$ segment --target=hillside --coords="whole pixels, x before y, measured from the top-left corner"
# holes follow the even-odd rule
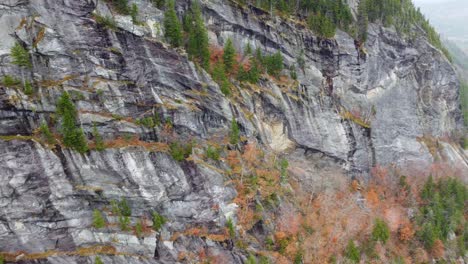
[[[460,103],[460,84],[448,53],[435,30],[410,1],[254,1],[206,0],[202,1],[124,0],[5,0],[0,7],[0,263],[288,263],[421,263],[462,261],[467,256],[466,216],[468,157],[462,146],[465,128]]]

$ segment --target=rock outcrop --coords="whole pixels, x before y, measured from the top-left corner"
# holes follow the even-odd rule
[[[129,16],[114,14],[103,0],[3,0],[0,6],[0,73],[35,80],[35,93],[29,96],[17,87],[0,87],[0,252],[10,252],[20,263],[92,263],[95,253],[112,252],[101,257],[105,263],[167,263],[184,262],[183,254],[205,250],[222,257],[225,263],[242,263],[247,255],[229,240],[203,238],[182,234],[188,227],[203,226],[215,233],[224,229],[227,220],[236,216],[235,189],[226,182],[225,163],[206,164],[192,161],[176,162],[159,142],[166,137],[163,127],[148,128],[137,124],[135,120],[155,115],[168,119],[180,138],[204,141],[227,135],[232,118],[237,120],[245,137],[259,142],[267,149],[281,154],[290,153],[292,163],[308,169],[310,164],[324,162],[320,167],[297,176],[312,188],[318,177],[325,182],[330,171],[366,180],[372,167],[377,165],[397,167],[408,172],[427,171],[435,161],[447,160],[466,176],[468,171],[468,159],[455,143],[439,143],[434,151],[429,142],[448,136],[463,127],[458,95],[459,84],[453,69],[442,53],[430,45],[423,36],[407,41],[391,29],[370,24],[365,50],[357,49],[353,38],[340,30],[334,39],[321,39],[295,21],[272,17],[260,9],[243,7],[226,0],[202,1],[201,5],[212,45],[222,45],[231,37],[239,53],[248,44],[267,53],[282,52],[286,66],[296,65],[301,52],[305,60],[305,68],[297,71],[298,81],[277,81],[264,77],[260,85],[246,89],[240,88],[237,100],[224,97],[210,76],[189,60],[182,50],[173,49],[163,42],[161,25],[163,13],[146,0],[132,1],[138,5],[142,23],[134,26]],[[52,148],[37,141],[34,136],[43,120],[58,128],[55,105],[62,91],[70,91],[79,112],[79,120],[87,136],[91,139],[94,125],[105,140],[135,140],[137,144],[81,154],[59,146]],[[113,225],[98,230],[92,227],[93,209],[110,212],[111,200],[127,199],[132,210],[131,225],[151,216],[152,211],[167,217],[167,222],[160,231],[142,237]],[[11,65],[10,49],[18,41],[31,49],[33,66],[30,70]],[[95,13],[115,16],[118,30],[110,30],[92,19]],[[188,1],[177,1],[179,14],[187,9]],[[118,223],[118,217],[108,212],[108,222]],[[30,253],[43,253],[42,257],[32,258]]]

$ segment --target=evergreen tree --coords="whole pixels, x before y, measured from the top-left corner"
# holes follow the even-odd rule
[[[268,74],[269,74],[278,78],[283,68],[283,59],[281,54],[279,51],[274,54],[269,56],[267,56],[264,58]]]
[[[152,0],[152,2],[158,9],[162,9],[165,5],[165,0]]]
[[[252,48],[249,42],[248,42],[245,47],[244,50],[244,56],[247,56],[252,55]]]
[[[165,36],[168,41],[171,45],[175,47],[179,47],[182,43],[182,34],[181,25],[176,13],[175,8],[175,1],[173,0],[169,0],[167,1],[166,10],[164,16],[164,20]]]
[[[372,237],[374,241],[380,241],[384,244],[387,242],[390,236],[390,233],[388,225],[382,220],[377,218],[372,231]]]
[[[63,135],[63,142],[65,146],[72,148],[81,153],[87,152],[88,148],[86,138],[82,129],[76,126],[77,118],[77,111],[72,101],[68,92],[64,92],[57,102],[57,112],[62,118],[62,122],[61,131]]]
[[[158,232],[167,221],[167,219],[163,216],[156,212],[154,212],[152,213],[153,221],[153,230],[157,232]]]
[[[96,209],[94,209],[93,214],[93,226],[96,228],[101,228],[105,227],[105,220],[100,211]]]
[[[227,73],[231,73],[233,70],[234,65],[236,61],[235,62],[236,51],[230,38],[229,37],[224,47],[223,60],[225,69]]]
[[[32,95],[34,91],[33,90],[31,82],[26,80],[24,83],[24,85],[23,89],[25,94],[28,95]]]
[[[346,248],[346,257],[355,263],[359,263],[360,259],[360,252],[358,248],[356,246],[353,240],[350,240]]]
[[[23,69],[28,67],[28,69],[32,67],[32,65],[28,51],[21,45],[19,43],[15,43],[15,44],[11,49],[11,53],[12,59],[13,57],[12,63],[20,67],[21,69],[21,73],[23,86],[26,92],[27,88],[25,80],[24,75]]]
[[[55,145],[56,143],[56,141],[53,135],[50,131],[48,126],[46,122],[42,122],[40,127],[39,129],[41,133],[44,137],[47,143],[47,144],[51,145]]]
[[[93,127],[93,133],[92,133],[94,138],[95,144],[95,149],[98,151],[103,151],[105,149],[104,142],[101,135],[100,134],[96,126],[96,124],[94,124]]]
[[[230,84],[225,72],[225,67],[221,62],[217,62],[214,66],[213,68],[212,75],[213,79],[217,82],[220,87],[221,92],[226,96],[230,95]]]
[[[139,23],[138,19],[138,15],[139,11],[138,10],[138,6],[134,3],[133,3],[130,10],[130,15],[132,19],[132,23],[134,24],[138,24]]]
[[[31,68],[32,66],[30,59],[29,53],[28,52],[23,46],[18,43],[14,43],[16,44],[11,48],[11,53],[12,59],[13,57],[12,63],[21,67],[27,68]]]
[[[240,130],[238,124],[234,118],[233,118],[231,122],[231,129],[229,135],[230,140],[230,144],[235,145],[239,143],[240,137]]]
[[[111,2],[118,12],[124,15],[128,15],[130,11],[130,9],[128,5],[128,0],[110,0]]]
[[[357,30],[357,40],[358,40],[362,43],[364,43],[367,39],[368,18],[367,8],[366,3],[366,1],[361,1],[358,6]]]
[[[190,25],[187,25],[189,32],[189,36],[187,50],[191,58],[197,61],[203,68],[208,69],[209,65],[209,61],[210,55],[208,34],[204,23],[199,5],[196,2],[192,7],[191,21]]]

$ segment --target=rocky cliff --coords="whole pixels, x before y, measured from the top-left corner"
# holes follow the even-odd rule
[[[0,248],[7,260],[22,263],[94,263],[94,256],[99,253],[104,263],[189,263],[203,253],[221,259],[221,263],[243,263],[248,257],[248,250],[260,250],[263,244],[252,240],[243,247],[226,238],[186,232],[196,227],[211,234],[223,234],[228,218],[236,222],[239,205],[235,199],[238,193],[226,172],[230,169],[226,161],[202,161],[204,145],[223,140],[229,132],[233,117],[239,124],[245,142],[257,142],[263,150],[289,160],[290,174],[310,190],[338,178],[368,180],[371,168],[377,165],[395,167],[410,174],[426,173],[435,162],[449,162],[460,175],[468,175],[468,157],[455,142],[444,139],[463,128],[458,93],[459,85],[452,67],[441,52],[430,45],[422,35],[413,39],[402,38],[393,29],[371,24],[364,49],[359,49],[351,36],[339,30],[334,39],[319,38],[297,21],[272,16],[256,7],[247,8],[230,1],[218,0],[202,1],[201,6],[212,46],[222,46],[230,37],[240,53],[247,43],[267,53],[281,52],[286,68],[295,64],[303,50],[305,69],[297,71],[297,80],[277,80],[264,76],[258,85],[243,86],[236,84],[235,96],[225,97],[209,75],[189,60],[182,49],[173,49],[164,43],[161,28],[163,13],[146,0],[131,1],[139,6],[141,23],[134,25],[130,17],[117,14],[103,0],[2,0],[0,6],[0,74],[26,78],[33,83],[34,93],[28,96],[17,86],[0,85]],[[51,146],[39,140],[38,129],[42,122],[47,122],[53,131],[59,131],[55,104],[63,91],[69,91],[78,110],[80,124],[91,142],[95,126],[109,146],[104,150],[80,154],[59,144]],[[111,201],[126,199],[131,208],[130,226],[144,220],[151,226],[151,212],[157,212],[167,219],[161,230],[138,233],[118,227],[118,216],[111,212]],[[168,151],[167,138],[197,141],[190,159],[181,162],[175,161]],[[31,51],[32,69],[22,69],[12,64],[10,48],[19,42]],[[114,17],[118,27],[113,30],[95,22],[95,13]],[[94,209],[101,211],[110,224],[100,229],[92,227]],[[146,127],[136,121],[148,116],[157,116],[161,120],[168,120],[165,125]],[[180,15],[188,8],[188,1],[177,1],[177,10]]]

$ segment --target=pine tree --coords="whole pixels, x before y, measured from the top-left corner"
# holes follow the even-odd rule
[[[156,212],[154,212],[152,213],[153,221],[153,230],[157,232],[158,232],[167,221],[167,219],[163,216]]]
[[[192,8],[192,13],[190,17],[192,21],[187,27],[189,27],[189,36],[187,50],[191,58],[197,60],[203,68],[208,69],[209,65],[209,61],[210,55],[208,34],[204,23],[199,5],[195,3]]]
[[[11,49],[11,53],[12,59],[13,57],[12,63],[20,67],[21,69],[21,73],[23,86],[26,92],[26,88],[27,90],[23,69],[25,68],[29,69],[33,66],[32,65],[28,51],[21,45],[19,43],[15,43],[15,44]]]
[[[353,240],[350,240],[346,248],[346,257],[355,263],[359,263],[360,259],[360,254],[359,250],[356,246]]]
[[[28,52],[23,46],[18,43],[14,43],[16,44],[11,48],[11,53],[12,59],[13,57],[12,63],[21,67],[27,68],[31,68],[32,66],[30,59],[29,53]]]
[[[212,75],[213,79],[217,82],[220,87],[221,92],[226,96],[230,95],[230,84],[225,72],[225,67],[221,62],[217,62],[213,68]]]
[[[130,10],[130,15],[132,19],[132,23],[134,24],[138,24],[139,23],[138,19],[138,15],[139,11],[138,10],[138,6],[134,3],[133,3]]]
[[[231,73],[233,70],[233,69],[235,62],[236,51],[230,38],[229,37],[224,47],[223,60],[225,69],[227,73]]]
[[[372,231],[372,237],[374,241],[380,241],[384,244],[387,242],[390,236],[390,233],[388,225],[382,220],[380,219],[376,219],[376,221]]]
[[[158,9],[162,9],[165,5],[165,0],[152,0],[152,2]]]
[[[268,74],[269,74],[278,78],[283,68],[283,59],[281,54],[279,51],[274,54],[270,56],[266,56],[264,60],[265,60],[265,65],[267,69]]]
[[[367,39],[368,18],[368,15],[366,1],[361,1],[358,6],[357,30],[357,40],[358,40],[362,43],[364,43]]]
[[[94,209],[93,214],[93,226],[96,228],[101,228],[105,227],[105,220],[100,211],[96,209]]]
[[[247,43],[244,49],[244,56],[247,56],[252,55],[252,48],[250,44],[251,43]]]
[[[56,143],[56,141],[52,133],[51,133],[49,128],[46,122],[42,122],[40,127],[39,129],[41,133],[44,137],[47,143],[47,144],[51,145],[55,145]]]
[[[173,0],[168,0],[166,6],[166,10],[164,16],[164,20],[165,36],[169,43],[174,47],[179,47],[182,43],[182,35],[181,24],[177,16],[175,9],[175,1]]]
[[[62,122],[61,131],[63,135],[63,142],[65,146],[72,148],[81,153],[87,152],[88,148],[86,138],[82,129],[76,126],[77,118],[77,111],[72,101],[68,92],[64,92],[57,102],[57,112],[62,118]]]
[[[100,134],[96,126],[96,124],[94,124],[93,127],[93,133],[92,133],[94,138],[95,144],[95,149],[98,151],[103,151],[105,149],[104,142],[101,135]]]
[[[231,122],[231,129],[229,135],[230,140],[230,144],[234,145],[238,144],[240,137],[240,130],[238,124],[234,118],[233,118]]]

